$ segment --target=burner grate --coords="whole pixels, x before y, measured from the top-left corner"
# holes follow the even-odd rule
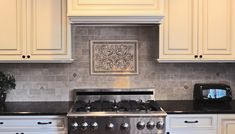
[[[115,101],[101,100],[97,100],[92,102],[90,101],[86,102],[82,101],[78,101],[75,103],[74,110],[76,112],[97,112],[104,111],[111,112],[109,111],[122,112],[137,112],[144,111],[148,112],[153,111],[159,111],[161,110],[157,102],[153,100],[149,100],[145,102],[141,101],[142,100],[137,101],[133,100],[124,100],[117,102],[114,100]]]

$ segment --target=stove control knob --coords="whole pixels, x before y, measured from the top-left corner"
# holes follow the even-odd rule
[[[98,123],[97,122],[93,122],[92,124],[91,122],[91,128],[93,129],[97,129],[98,127]]]
[[[113,123],[109,123],[109,125],[108,123],[106,127],[109,129],[113,129],[114,128],[114,124]]]
[[[152,121],[149,121],[147,124],[147,128],[150,130],[154,129],[155,125],[156,124]]]
[[[77,129],[79,125],[77,124],[79,123],[76,122],[72,123],[72,127],[75,129]]]
[[[128,123],[124,123],[122,124],[121,125],[121,129],[128,129],[129,128],[129,124]]]
[[[159,121],[158,123],[157,121],[156,128],[162,130],[160,129],[164,129],[164,122],[163,121]]]
[[[141,130],[145,128],[145,123],[143,121],[139,121],[141,122],[138,122],[136,126],[137,128],[137,129]]]
[[[88,127],[88,123],[87,122],[83,122],[81,125],[81,129],[84,130],[86,130]]]

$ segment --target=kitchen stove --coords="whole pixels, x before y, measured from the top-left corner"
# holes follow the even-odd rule
[[[166,114],[162,108],[158,104],[154,97],[154,89],[75,89],[74,92],[74,98],[75,102],[67,116],[68,116],[68,128],[69,134],[126,134],[165,134],[165,120]]]

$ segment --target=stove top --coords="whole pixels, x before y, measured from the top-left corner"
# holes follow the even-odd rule
[[[74,91],[74,104],[69,113],[68,112],[68,116],[131,116],[138,116],[138,114],[142,116],[166,116],[166,114],[162,108],[160,107],[155,99],[154,95],[154,89],[82,89],[84,90],[79,89]]]
[[[165,121],[166,113],[158,104],[155,98],[155,94],[154,89],[79,89],[74,91],[74,104],[67,115],[68,119],[68,134],[76,134],[80,133],[89,134],[127,134],[163,134],[165,133]]]
[[[117,102],[116,100],[111,101],[107,100],[103,100],[89,101],[87,102],[80,100],[75,103],[75,104],[72,111],[75,112],[146,112],[157,111],[161,111],[161,109],[157,102],[158,101],[150,100],[144,102],[141,100],[135,101],[137,100],[122,100]]]

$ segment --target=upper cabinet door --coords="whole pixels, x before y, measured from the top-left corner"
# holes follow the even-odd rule
[[[234,59],[235,49],[235,28],[234,30],[235,24],[235,4],[234,0],[199,0],[199,39],[200,55],[203,55],[203,59],[213,59],[217,60],[230,59]]]
[[[24,9],[23,4],[23,0],[1,0],[0,3],[0,56],[1,60],[20,60],[24,52],[23,50],[25,46],[22,44],[24,44],[24,40],[23,39],[25,36],[25,34],[23,30],[23,24],[25,16],[23,16],[23,11]]]
[[[155,16],[161,14],[162,16],[163,12],[163,4],[164,0],[68,0],[68,15],[71,16]]]
[[[164,22],[162,26],[160,26],[160,55],[159,60],[175,60],[190,60],[195,59],[194,57],[197,53],[197,11],[196,7],[198,3],[194,0],[165,0],[165,13]]]
[[[27,32],[28,32],[30,36],[28,36],[27,41],[27,53],[31,56],[31,60],[51,60],[55,59],[59,60],[60,58],[63,59],[69,58],[67,43],[66,32],[67,23],[66,22],[66,0],[29,0],[28,3],[30,8],[27,13],[29,17],[28,22],[29,20],[30,27]]]

